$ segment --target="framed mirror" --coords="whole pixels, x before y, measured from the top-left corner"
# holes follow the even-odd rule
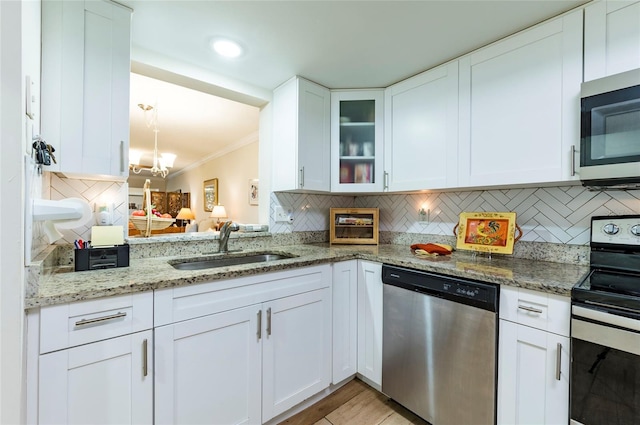
[[[208,180],[204,181],[203,185],[204,193],[204,210],[208,212],[212,211],[214,206],[218,204],[218,178]]]

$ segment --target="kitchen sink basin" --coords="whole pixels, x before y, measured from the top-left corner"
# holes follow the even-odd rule
[[[257,254],[224,256],[201,259],[191,259],[182,261],[170,262],[170,263],[175,269],[184,270],[197,270],[221,267],[229,266],[268,262],[296,257],[294,255],[279,253],[261,253]]]

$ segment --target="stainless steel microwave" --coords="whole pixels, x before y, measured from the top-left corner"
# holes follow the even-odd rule
[[[640,69],[638,69],[583,83],[581,87],[581,118],[580,165],[579,173],[584,186],[599,188],[640,188]]]

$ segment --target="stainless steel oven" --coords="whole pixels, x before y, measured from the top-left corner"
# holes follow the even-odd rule
[[[571,424],[606,425],[640,424],[640,216],[592,217],[591,234],[591,269],[589,275],[572,290],[571,342],[572,346],[571,381]]]
[[[581,125],[580,158],[580,177],[585,186],[598,187],[612,187],[619,186],[625,188],[640,186],[640,70],[634,70],[583,83],[581,90]]]

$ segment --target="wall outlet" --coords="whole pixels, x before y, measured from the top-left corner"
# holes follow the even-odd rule
[[[275,221],[278,222],[283,222],[292,223],[293,221],[293,214],[291,210],[289,209],[285,210],[282,206],[276,206],[274,209]]]

